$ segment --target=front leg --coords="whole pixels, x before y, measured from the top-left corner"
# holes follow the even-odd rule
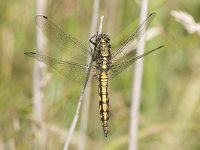
[[[95,49],[91,47],[91,45],[92,43],[95,48],[96,46],[96,41],[93,41],[94,37],[95,39],[97,35],[96,34],[92,36],[89,40],[89,46],[91,53],[93,53],[93,49]]]
[[[96,34],[92,36],[89,40],[89,42],[93,44],[95,46],[96,45],[96,41],[94,41],[92,40],[98,36]]]

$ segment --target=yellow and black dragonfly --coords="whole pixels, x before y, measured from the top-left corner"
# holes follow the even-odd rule
[[[157,13],[151,13],[148,17],[139,27],[138,29],[120,44],[118,49],[111,51],[111,45],[109,36],[105,34],[97,34],[93,36],[89,39],[89,46],[81,42],[75,38],[67,34],[59,27],[51,21],[45,16],[36,16],[36,22],[37,26],[41,29],[47,38],[49,44],[48,48],[49,50],[48,55],[35,52],[25,52],[25,54],[50,66],[65,77],[82,83],[86,78],[88,70],[93,77],[98,81],[99,106],[102,125],[104,136],[107,137],[108,133],[109,107],[108,89],[108,85],[109,79],[114,77],[124,70],[137,60],[161,48],[163,46],[160,46],[141,55],[135,57],[135,56],[130,54],[130,49],[134,50],[137,47],[142,35],[141,32],[145,27],[147,27],[154,18]],[[86,64],[88,57],[90,57],[93,63],[90,67]],[[93,45],[93,48],[90,46]]]

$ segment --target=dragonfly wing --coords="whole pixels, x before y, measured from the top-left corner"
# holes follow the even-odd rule
[[[145,53],[138,56],[134,58],[120,63],[116,63],[112,64],[110,69],[109,76],[111,78],[113,78],[117,75],[123,71],[133,63],[139,59],[153,52],[162,48],[164,46],[160,46],[152,50],[148,51]]]
[[[81,63],[85,63],[87,59],[88,56],[91,56],[90,50],[88,48],[85,44],[79,41],[75,38],[71,36],[66,34],[61,27],[58,26],[46,17],[41,15],[37,15],[35,20],[37,25],[43,32],[44,33],[48,40],[48,46],[49,52],[48,50],[48,55],[59,58],[67,60],[72,60]]]
[[[50,66],[62,75],[70,80],[71,80],[83,83],[82,82],[86,79],[87,72],[89,68],[88,67],[88,66],[80,64],[70,62],[61,60],[57,58],[51,57],[46,55],[42,55],[34,52],[25,52],[26,55],[42,62]],[[92,74],[96,73],[96,72],[95,68],[91,68],[91,69],[90,73]]]
[[[122,61],[124,60],[119,60],[126,55],[132,50],[136,48],[139,42],[139,41],[143,35],[141,31],[145,30],[143,29],[149,26],[148,25],[152,22],[152,21],[155,17],[156,15],[155,11],[154,13],[150,14],[146,20],[137,28],[137,30],[121,43],[119,48],[114,52],[113,51],[112,58],[112,62],[115,63],[116,61],[120,62],[118,61]]]

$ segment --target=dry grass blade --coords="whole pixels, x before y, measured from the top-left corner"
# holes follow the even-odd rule
[[[174,18],[175,16],[175,19],[183,25],[186,30],[190,33],[198,33],[196,34],[200,35],[200,23],[196,23],[193,17],[193,16],[186,12],[182,11],[177,11],[173,10],[172,12],[171,10],[171,14]]]
[[[140,59],[135,63],[134,70],[133,86],[132,93],[132,99],[131,108],[130,121],[129,138],[129,142],[128,149],[131,150],[137,150],[138,148],[138,141],[137,143],[138,137],[138,123],[139,117],[138,119],[139,113],[141,89],[142,84],[143,68],[143,59]],[[141,3],[140,20],[140,24],[144,21],[147,16],[148,8],[148,0],[142,0]],[[136,51],[136,54],[139,55],[143,53],[144,53],[145,42],[145,38],[143,35],[140,40],[140,42]],[[143,28],[143,30],[141,34],[145,32],[145,28]]]

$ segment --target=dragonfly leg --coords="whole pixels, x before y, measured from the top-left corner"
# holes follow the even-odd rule
[[[98,36],[96,34],[92,36],[89,40],[89,42],[93,44],[95,47],[96,43],[96,42],[92,40]]]
[[[94,49],[92,46],[96,47],[96,39],[97,35],[96,34],[92,36],[89,40],[89,47],[91,51],[91,53],[93,53],[93,49]],[[95,39],[95,40],[92,39],[96,38]],[[91,46],[91,44],[92,44],[92,45]]]

